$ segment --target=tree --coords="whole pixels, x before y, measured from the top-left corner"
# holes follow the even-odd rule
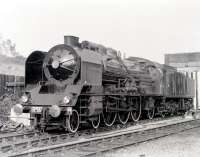
[[[0,54],[3,55],[11,57],[15,57],[20,55],[19,54],[16,50],[16,44],[14,43],[9,39],[3,39],[2,35],[1,37],[0,35]]]

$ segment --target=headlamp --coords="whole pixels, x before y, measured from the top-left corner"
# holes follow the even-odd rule
[[[63,103],[66,104],[68,104],[70,101],[70,97],[69,96],[65,96],[63,99]]]
[[[21,101],[24,103],[28,102],[28,98],[29,99],[27,95],[23,95],[21,98]]]

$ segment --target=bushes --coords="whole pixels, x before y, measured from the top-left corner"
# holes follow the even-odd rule
[[[19,97],[13,94],[7,95],[9,94],[4,94],[4,95],[0,97],[0,117],[2,118],[10,115],[11,107],[12,109],[13,105],[15,105],[19,99]]]

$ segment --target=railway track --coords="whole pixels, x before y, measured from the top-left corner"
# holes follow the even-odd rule
[[[68,134],[59,135],[52,137],[49,136],[45,139],[40,138],[40,141],[43,141],[43,145],[40,144],[35,147],[33,141],[28,143],[20,146],[26,150],[22,152],[16,152],[17,144],[12,145],[14,151],[3,153],[2,151],[2,155],[12,157],[17,156],[15,157],[21,156],[26,157],[24,156],[29,156],[34,157],[55,155],[56,156],[63,156],[70,153],[71,156],[92,156],[101,153],[107,152],[111,150],[120,148],[150,140],[155,139],[172,134],[197,127],[200,127],[200,120],[189,119],[169,120],[165,120],[156,122],[148,123],[126,128],[115,131],[96,133],[95,134],[79,138],[69,138]],[[26,147],[29,146],[29,149]],[[60,142],[54,142],[58,141]],[[32,143],[32,145],[29,144]],[[62,141],[61,139],[62,136]],[[58,139],[59,136],[59,140]]]
[[[118,129],[122,129],[130,127],[134,125],[139,125],[146,124],[163,120],[163,119],[159,117],[152,120],[142,120],[138,122],[133,124],[132,122],[127,123],[127,125],[123,125],[117,124],[112,127],[101,127],[96,130],[95,129],[85,130],[78,131],[76,134],[70,133],[58,135],[53,134],[46,134],[36,131],[29,130],[25,130],[25,132],[20,132],[22,131],[16,132],[11,132],[13,131],[5,132],[0,132],[0,145],[1,151],[6,151],[6,149],[4,150],[2,149],[4,148],[12,147],[9,145],[14,145],[14,142],[16,145],[20,145],[20,143],[26,143],[26,141],[32,142],[31,141],[31,139],[33,143],[37,141],[38,141],[39,144],[40,141],[44,141],[44,139],[51,138],[55,140],[56,139],[62,138],[68,136],[68,138],[72,138],[76,137],[85,136],[91,135],[95,133],[108,132]],[[167,119],[182,118],[180,117],[168,117],[170,118],[165,118]]]
[[[36,132],[31,131],[18,133],[14,133],[0,134],[0,153],[17,152],[15,151],[27,150],[33,147],[41,147],[49,145],[59,144],[65,142],[74,141],[80,138],[82,138],[92,136],[95,134],[106,133],[112,132],[112,131],[116,130],[121,131],[119,130],[127,129],[133,126],[132,122],[129,122],[127,125],[123,125],[117,124],[112,127],[101,127],[96,130],[94,129],[79,130],[76,134],[72,133],[56,133],[51,134]],[[159,117],[152,120],[142,120],[135,124],[134,125],[144,125],[155,122],[163,120],[163,119]],[[178,118],[182,118],[180,117],[169,117],[164,120],[168,120]]]

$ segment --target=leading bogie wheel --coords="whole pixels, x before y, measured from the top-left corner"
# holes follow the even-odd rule
[[[67,123],[66,121],[67,125],[66,123],[68,131],[74,133],[78,130],[79,126],[79,115],[77,111],[73,109],[72,112],[71,116],[70,114],[69,117],[67,119]]]

